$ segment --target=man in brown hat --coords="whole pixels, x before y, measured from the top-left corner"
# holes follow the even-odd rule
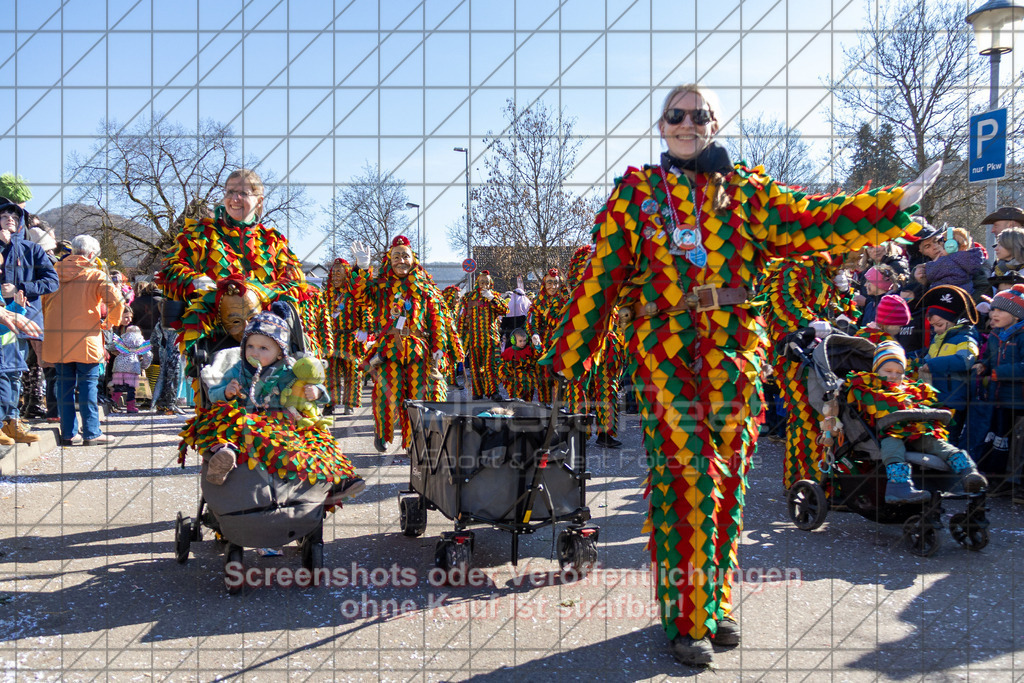
[[[999,233],[1008,228],[1013,227],[1024,227],[1024,210],[1018,207],[1005,206],[999,208],[994,212],[986,216],[980,224],[983,226],[990,225],[991,238],[987,239],[986,243],[990,245],[994,245]]]

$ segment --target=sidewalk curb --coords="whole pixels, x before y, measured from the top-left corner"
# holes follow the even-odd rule
[[[29,444],[17,443],[11,446],[0,446],[0,476],[13,476],[17,470],[40,458],[43,454],[57,447],[58,441],[58,428],[39,425],[33,425],[32,432],[40,437],[39,441]]]

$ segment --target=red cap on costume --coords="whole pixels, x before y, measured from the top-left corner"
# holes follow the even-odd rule
[[[552,268],[548,271],[547,275],[557,278],[561,275],[560,274],[557,268]]]
[[[485,275],[490,276],[490,274],[489,270],[482,270],[480,273],[480,275]]]
[[[346,259],[342,258],[336,258],[334,263],[337,265],[338,264],[347,266],[350,265],[348,261]]]
[[[394,238],[391,245],[392,247],[403,246],[411,246],[410,240],[403,235],[399,235]]]

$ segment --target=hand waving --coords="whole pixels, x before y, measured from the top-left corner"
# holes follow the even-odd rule
[[[370,266],[371,250],[369,246],[363,244],[361,240],[355,240],[352,245],[352,254],[357,266],[361,269],[366,269]]]

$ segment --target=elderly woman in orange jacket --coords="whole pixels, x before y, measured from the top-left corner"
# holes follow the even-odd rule
[[[104,354],[102,329],[110,327],[110,321],[121,321],[125,305],[120,290],[95,263],[101,247],[96,239],[86,234],[73,238],[71,255],[54,265],[61,283],[57,291],[43,297],[44,326],[46,330],[42,347],[42,360],[56,365],[58,410],[60,419],[61,446],[71,446],[79,431],[75,413],[75,392],[78,391],[83,445],[104,444],[109,440],[101,433],[97,395],[99,366]],[[105,321],[101,320],[100,309],[105,304],[107,312]]]

